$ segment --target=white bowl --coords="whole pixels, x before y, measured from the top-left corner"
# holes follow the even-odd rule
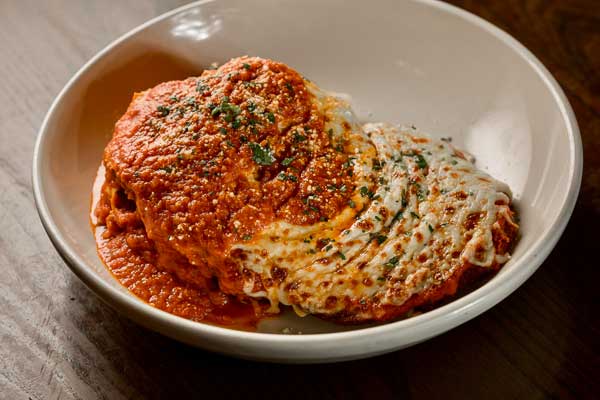
[[[323,362],[361,358],[407,347],[449,330],[487,310],[519,287],[542,263],[565,228],[577,198],[582,168],[582,150],[575,116],[560,87],[539,61],[515,39],[478,17],[447,4],[430,1],[384,1],[375,6],[362,2],[328,1],[234,1],[197,2],[160,16],[126,34],[96,55],[68,83],[52,105],[40,129],[33,160],[33,184],[38,211],[52,241],[74,273],[104,301],[142,325],[188,344],[244,358],[286,362]],[[131,99],[131,94],[165,80],[199,74],[207,65],[247,53],[283,61],[328,90],[350,94],[355,111],[364,119],[411,124],[435,136],[453,136],[454,143],[475,155],[480,166],[512,187],[521,221],[521,236],[511,259],[493,279],[473,292],[435,310],[404,320],[372,327],[342,327],[309,317],[302,319],[290,313],[261,324],[259,332],[243,332],[185,320],[149,306],[130,294],[111,276],[99,260],[88,220],[92,182],[114,123]],[[303,335],[279,334],[284,326]]]

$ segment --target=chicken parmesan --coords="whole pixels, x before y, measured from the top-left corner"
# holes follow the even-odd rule
[[[476,168],[468,156],[447,142],[385,123],[359,123],[348,103],[326,92],[284,64],[260,58],[241,57],[191,79],[167,82],[135,95],[128,109],[117,123],[111,140],[106,147],[99,179],[99,195],[93,210],[99,255],[120,282],[144,300],[161,309],[190,319],[234,326],[255,327],[261,317],[278,314],[283,306],[290,306],[300,315],[310,314],[341,323],[381,322],[401,317],[413,310],[431,307],[456,293],[458,289],[478,276],[495,272],[506,262],[518,228],[513,214],[509,187]]]

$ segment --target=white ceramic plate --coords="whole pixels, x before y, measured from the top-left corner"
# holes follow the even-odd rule
[[[50,238],[75,274],[107,303],[144,326],[194,346],[245,358],[285,362],[322,362],[360,358],[404,348],[440,334],[482,313],[510,294],[535,271],[554,246],[565,227],[574,206],[581,180],[582,152],[576,119],[559,85],[532,54],[510,36],[479,18],[455,7],[432,1],[382,1],[375,5],[366,2],[326,1],[232,1],[198,2],[167,13],[131,31],[100,52],[70,80],[51,107],[40,130],[33,161],[33,185],[39,213]],[[454,143],[476,155],[479,166],[510,185],[521,220],[521,236],[512,258],[492,280],[477,290],[449,304],[413,318],[374,327],[342,327],[311,318],[299,318],[290,313],[262,324],[258,333],[242,332],[185,320],[153,308],[132,296],[109,274],[97,256],[88,221],[91,185],[105,144],[109,140],[114,122],[125,109],[133,93],[165,80],[199,74],[209,64],[245,54],[266,57],[285,62],[326,89],[350,95],[355,109],[362,119],[412,124],[435,136],[453,136]],[[287,327],[303,335],[280,334]]]

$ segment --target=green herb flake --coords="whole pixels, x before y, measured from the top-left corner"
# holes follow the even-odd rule
[[[263,147],[257,143],[251,142],[247,144],[251,149],[253,153],[253,159],[258,165],[268,166],[272,165],[275,160],[275,158],[269,146]]]
[[[298,143],[307,140],[307,137],[302,135],[296,131],[295,130],[293,138],[294,142]]]
[[[280,163],[284,166],[288,166],[294,161],[295,157],[288,157],[290,158],[286,158]]]
[[[349,200],[348,202],[348,206],[351,208],[355,208],[356,206],[355,202],[353,200]]]
[[[171,111],[170,108],[162,105],[161,105],[157,107],[157,111],[159,112],[161,117],[166,117],[170,112]]]
[[[222,127],[220,127],[219,130],[220,133],[224,135],[227,135],[227,131],[226,128]]]
[[[242,65],[244,69],[249,70],[250,70],[251,66],[247,63],[243,63],[243,65]]]
[[[239,106],[229,103],[229,97],[224,96],[219,106],[214,107],[211,111],[211,116],[216,117],[222,114],[225,121],[230,123],[234,121],[235,117],[240,114],[241,110]]]
[[[393,256],[395,257],[390,258],[383,266],[390,269],[396,267],[399,261],[399,259],[397,256]]]
[[[417,166],[422,169],[428,168],[427,167],[428,165],[424,157],[420,154],[415,154]]]
[[[377,242],[381,245],[383,243],[387,240],[387,236],[379,234],[376,237]]]
[[[209,90],[209,86],[203,83],[205,82],[198,80],[196,86],[196,91],[201,94]]]
[[[346,260],[346,257],[342,252],[338,251],[338,253],[337,253],[339,257],[343,260]]]
[[[419,219],[420,217],[418,214],[412,211],[410,213],[412,217]]]
[[[265,113],[266,117],[270,123],[274,123],[275,121],[275,117],[273,113],[269,111]]]
[[[430,224],[428,224],[428,228],[431,234],[432,232],[433,234],[434,229]]]
[[[406,190],[404,189],[402,189],[401,200],[401,205],[404,209],[408,204],[408,201],[406,195]]]
[[[245,241],[251,240],[252,239],[252,235],[247,234],[245,235],[241,238]]]
[[[403,213],[402,209],[401,211],[398,211],[394,216],[391,222],[392,224],[399,219],[402,218],[403,214]]]
[[[295,94],[294,88],[293,87],[291,83],[290,82],[286,82],[285,85],[288,90],[289,91],[291,96],[294,96]]]

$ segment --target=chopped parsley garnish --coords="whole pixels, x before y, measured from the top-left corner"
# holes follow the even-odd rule
[[[397,220],[401,218],[402,218],[403,214],[403,213],[402,209],[401,211],[398,211],[394,216],[391,222],[392,224]]]
[[[295,94],[294,88],[293,87],[290,82],[286,82],[285,85],[288,90],[289,91],[291,96],[294,96]]]
[[[161,117],[166,117],[170,112],[171,111],[170,108],[162,105],[161,105],[157,107],[157,111],[159,112]]]
[[[295,157],[288,157],[290,158],[286,158],[280,163],[284,166],[288,166],[294,161]]]
[[[387,240],[387,236],[379,234],[375,237],[378,243],[379,244],[381,245],[383,243]]]
[[[422,169],[428,168],[427,167],[428,165],[424,157],[420,154],[416,154],[415,156],[417,161],[416,162],[418,167]]]
[[[333,246],[330,244],[326,246],[324,250],[327,251],[331,250]]]
[[[239,139],[241,143],[247,143],[248,141],[247,137],[243,135],[240,135]]]
[[[377,199],[379,196],[374,194],[374,193],[367,188],[367,187],[364,186],[359,189],[361,196],[366,197],[368,197],[373,200]]]
[[[396,267],[399,261],[399,258],[396,256],[394,256],[386,262],[383,266],[386,268],[392,268]]]
[[[251,68],[249,64],[247,63],[243,63],[243,65],[242,65],[244,69],[249,70]]]
[[[307,137],[302,135],[296,131],[294,133],[293,140],[298,143],[306,140],[307,138]]]
[[[275,121],[275,117],[273,113],[269,111],[265,113],[266,117],[270,123],[274,123]]]
[[[297,177],[293,175],[286,175],[285,173],[281,172],[277,175],[278,179],[284,181],[288,181],[297,182]]]
[[[419,219],[420,217],[418,214],[412,211],[410,213],[412,217]]]
[[[245,241],[251,240],[252,239],[252,235],[247,234],[245,235],[241,238]]]
[[[433,234],[434,229],[430,224],[428,224],[428,228],[431,234],[432,232]]]
[[[200,80],[197,82],[196,89],[197,92],[202,94],[203,93],[209,89],[209,86],[205,84]]]
[[[451,164],[454,165],[458,164],[458,161],[454,160],[453,161],[452,159]]]
[[[166,167],[161,167],[160,169],[168,173],[171,173],[173,170],[174,169],[170,166],[164,166]]]
[[[220,133],[224,135],[227,135],[227,131],[226,128],[222,127],[220,127],[219,130]]]
[[[419,185],[417,185],[418,190],[417,193],[417,199],[420,201],[424,201],[429,193],[429,191],[428,189],[424,189]]]
[[[377,221],[381,221],[382,219],[379,215],[375,215],[375,217],[374,217]]]
[[[272,165],[275,160],[275,158],[269,146],[263,147],[257,143],[251,142],[247,144],[251,149],[253,153],[253,159],[257,164],[261,165],[268,166]]]
[[[226,95],[222,100],[220,105],[215,107],[211,110],[211,114],[213,117],[217,117],[222,114],[223,118],[226,122],[232,122],[236,116],[240,114],[241,111],[239,106],[230,103],[229,99]]]
[[[355,202],[353,200],[349,200],[348,202],[348,206],[351,208],[355,208],[356,206]]]
[[[337,253],[339,257],[343,260],[346,260],[346,257],[342,252],[338,251],[338,253]]]
[[[387,279],[383,276],[381,276],[377,278],[377,281],[383,282]]]

